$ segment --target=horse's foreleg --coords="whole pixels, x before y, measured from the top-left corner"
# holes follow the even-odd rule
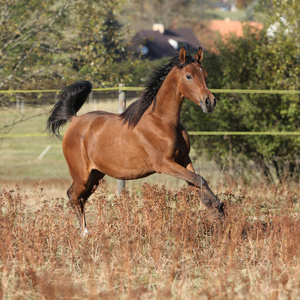
[[[223,215],[224,215],[224,204],[219,201],[219,200],[214,194],[209,187],[205,179],[199,175],[202,179],[202,185],[200,189],[199,190],[199,194],[202,201],[205,206],[209,208],[214,207]],[[184,167],[188,170],[195,174],[196,174],[192,163],[190,157],[187,157],[184,164]],[[194,184],[188,181],[187,182],[188,184],[194,186]]]
[[[184,180],[188,182],[188,184],[197,187],[198,191],[199,191],[199,195],[204,205],[208,208],[213,208],[213,207],[217,209],[221,215],[224,215],[223,205],[210,189],[205,179],[201,175],[196,174],[191,161],[189,157],[187,157],[182,165],[177,164],[177,163],[170,159],[166,159],[161,166],[161,173],[167,174]]]
[[[203,204],[208,208],[216,208],[221,215],[224,216],[224,204],[221,202],[219,200],[214,194],[211,190],[207,184],[206,185],[202,185],[202,186],[199,190],[199,187],[196,187],[198,190],[200,198]],[[188,184],[193,186],[195,185],[189,182],[188,183]]]

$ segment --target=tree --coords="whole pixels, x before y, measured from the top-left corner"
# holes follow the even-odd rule
[[[219,1],[217,0],[155,0],[151,1],[135,0],[129,0],[127,7],[126,18],[130,23],[133,30],[136,31],[142,29],[152,29],[152,25],[155,23],[163,23],[167,28],[175,24],[179,27],[186,27],[186,24],[192,21],[199,21],[199,19],[204,19],[208,14],[204,11],[213,5]]]
[[[249,89],[299,89],[299,38],[296,27],[299,13],[299,5],[293,0],[281,2],[279,6],[276,1],[260,1],[259,10],[265,9],[265,28],[259,32],[255,31],[249,27],[244,28],[244,37],[231,36],[228,40],[219,42],[218,49],[218,54],[209,54],[204,60],[205,66],[209,74],[210,88]],[[185,106],[183,116],[189,128],[195,130],[230,131],[300,131],[300,103],[298,95],[277,95],[253,94],[249,95],[237,94],[216,95],[219,99],[217,107],[211,115],[204,116],[193,106]],[[239,158],[245,162],[253,161],[262,171],[265,176],[272,180],[281,180],[286,176],[299,176],[299,167],[297,163],[300,153],[300,138],[295,136],[229,136],[225,142],[219,137],[209,136],[205,137],[197,137],[193,142],[199,153],[204,153],[220,164],[230,165],[230,158],[235,157],[235,161]],[[280,26],[275,37],[271,41],[266,32],[270,25],[277,21],[279,16],[286,16],[286,27]],[[190,123],[187,114],[191,119]]]
[[[12,0],[1,0],[0,5],[0,55],[0,74],[1,80],[0,89],[36,89],[56,88],[82,78],[91,79],[95,85],[111,85],[120,80],[115,63],[126,58],[124,43],[122,39],[124,32],[118,22],[124,0],[105,0],[100,3],[96,1],[79,0],[75,1],[69,0],[54,0],[44,1],[30,0],[26,1]],[[0,101],[3,106],[10,99],[1,97]]]
[[[70,22],[76,24],[76,28],[69,27],[67,39],[65,47],[68,47],[67,54],[73,61],[73,65],[78,71],[77,76],[85,78],[93,82],[96,86],[110,86],[127,79],[129,75],[120,76],[118,64],[122,61],[130,61],[130,54],[126,50],[126,44],[123,37],[127,29],[122,27],[119,21],[124,3],[119,0],[112,1],[110,0],[101,1],[101,4],[97,1],[88,1],[82,0],[76,2],[72,7],[68,17]]]
[[[73,82],[84,79],[90,80],[94,87],[113,85],[120,82],[130,80],[131,75],[125,72],[120,66],[121,61],[125,61],[129,69],[133,63],[126,51],[123,36],[125,31],[119,22],[123,0],[104,0],[100,2],[95,0],[91,1],[83,0],[50,0],[46,1],[30,0],[26,1],[14,0],[0,0],[0,90],[17,89],[27,90],[38,89],[58,89]],[[30,94],[0,94],[0,103],[1,109],[11,107],[10,102],[15,101],[30,101]],[[24,120],[27,117],[21,114],[10,124],[5,124],[0,130],[2,132],[9,132],[15,124]],[[45,101],[44,95],[37,100]],[[36,94],[34,94],[34,99],[36,102]]]
[[[16,88],[29,88],[38,78],[43,80],[44,84],[40,87],[47,85],[47,80],[52,80],[56,73],[50,69],[57,69],[59,65],[53,66],[54,54],[59,53],[59,49],[56,45],[60,43],[62,37],[59,28],[64,17],[64,14],[70,5],[70,2],[62,2],[59,6],[55,5],[55,1],[40,2],[35,0],[24,1],[14,0],[2,0],[0,12],[0,51],[1,55],[0,60],[0,75],[1,79],[0,86],[1,89]]]

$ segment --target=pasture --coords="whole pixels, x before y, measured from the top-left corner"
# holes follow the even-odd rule
[[[14,137],[1,139],[0,155],[0,244],[0,295],[4,299],[298,299],[300,294],[300,187],[298,183],[283,182],[277,185],[271,185],[263,181],[245,182],[231,178],[212,164],[197,160],[196,168],[209,182],[213,190],[225,204],[227,217],[224,224],[220,224],[203,206],[198,196],[181,181],[166,176],[156,175],[137,181],[127,182],[127,190],[118,198],[115,193],[115,181],[107,177],[87,202],[86,211],[90,234],[86,239],[80,236],[79,226],[65,193],[71,182],[61,149],[61,141],[40,137]],[[9,133],[43,132],[45,128],[46,114],[50,106],[29,109],[23,117],[36,116],[14,126]],[[17,120],[20,115],[17,111],[5,111],[0,121]],[[117,111],[117,102],[99,102],[98,109]],[[37,159],[48,145],[52,146],[42,159]],[[83,107],[83,111],[92,109],[91,104]]]
[[[298,299],[300,295],[300,247],[300,223],[299,186],[236,183],[228,181],[222,190],[218,189],[216,194],[225,202],[227,218],[222,226],[203,207],[197,195],[184,186],[175,192],[163,186],[145,184],[140,188],[125,192],[119,197],[110,191],[105,181],[86,205],[90,236],[81,239],[78,223],[71,208],[62,196],[65,192],[65,182],[50,180],[41,184],[31,184],[10,186],[2,185],[0,197],[1,208],[0,293],[3,299],[188,299]]]

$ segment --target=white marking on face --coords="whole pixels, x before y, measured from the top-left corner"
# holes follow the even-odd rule
[[[199,69],[202,73],[202,68],[200,67],[199,68]]]

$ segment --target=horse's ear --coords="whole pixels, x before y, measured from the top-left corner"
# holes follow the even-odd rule
[[[201,61],[203,58],[203,51],[201,47],[199,47],[199,49],[195,57],[198,61]]]
[[[186,61],[186,51],[184,46],[183,46],[180,51],[179,56],[179,58],[182,64],[183,63]]]

